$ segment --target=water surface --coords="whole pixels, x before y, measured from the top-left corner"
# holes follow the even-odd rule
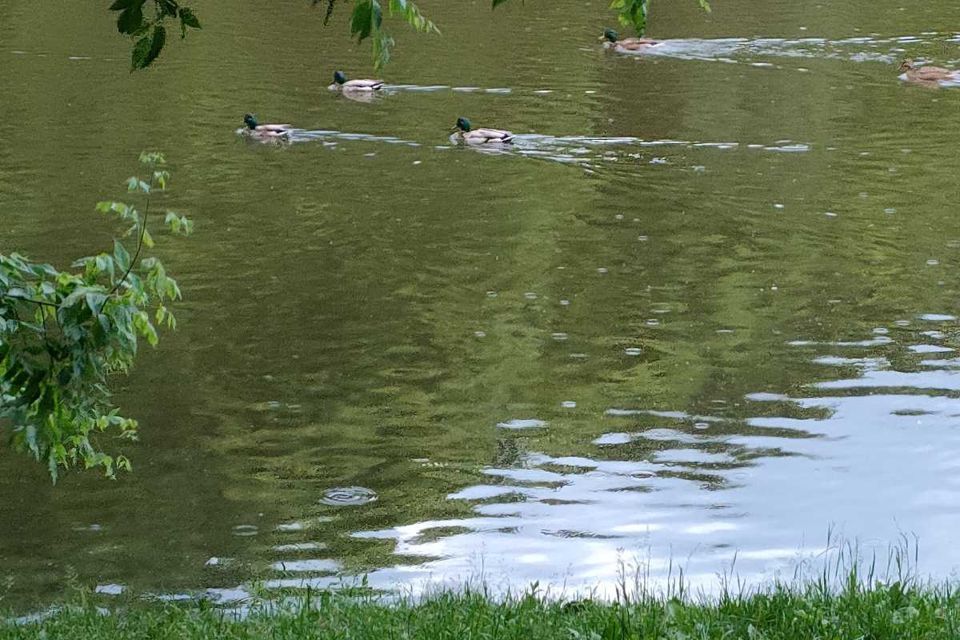
[[[142,425],[142,442],[125,446],[136,472],[113,482],[74,473],[52,488],[42,468],[0,449],[0,576],[12,579],[6,603],[25,610],[63,597],[73,582],[97,589],[104,599],[123,592],[243,600],[255,581],[270,590],[334,584],[366,574],[375,587],[409,589],[482,580],[496,587],[539,581],[556,589],[613,588],[625,567],[657,580],[682,567],[686,578],[705,585],[732,566],[746,579],[768,579],[821,551],[831,530],[882,552],[904,532],[919,538],[921,571],[943,578],[960,565],[952,534],[960,525],[960,365],[956,351],[960,233],[957,224],[960,90],[932,90],[900,84],[895,67],[904,55],[956,66],[960,53],[952,2],[856,2],[844,7],[767,0],[729,0],[705,18],[691,2],[657,6],[650,33],[672,41],[657,57],[604,54],[595,39],[610,17],[599,3],[457,7],[424,2],[445,35],[420,38],[401,30],[386,97],[367,104],[337,98],[325,89],[334,68],[363,76],[369,52],[345,41],[345,25],[323,30],[317,13],[293,3],[282,21],[264,7],[202,7],[206,30],[171,45],[156,69],[132,75],[104,7],[65,1],[55,20],[24,0],[0,5],[0,212],[0,247],[63,264],[109,243],[113,228],[92,211],[96,200],[118,196],[141,148],[165,150],[174,176],[167,204],[197,220],[195,236],[159,248],[185,293],[178,331],[144,354],[131,377],[118,382],[117,401]],[[453,147],[445,134],[458,115],[520,134],[515,148],[489,153]],[[233,134],[246,111],[299,127],[289,146],[247,145]]]

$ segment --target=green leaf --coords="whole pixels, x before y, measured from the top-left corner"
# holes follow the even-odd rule
[[[109,255],[104,253],[105,254],[99,254],[95,259],[95,263],[98,270],[102,272],[105,271],[109,272],[112,279],[113,273],[113,261],[111,260]]]
[[[102,293],[102,290],[98,287],[91,287],[81,286],[76,288],[68,295],[63,299],[60,305],[61,310],[70,308],[78,304],[81,300],[85,301],[87,294],[93,294]]]
[[[148,167],[152,167],[156,165],[161,165],[165,164],[165,159],[162,153],[158,152],[141,152],[139,159],[140,163]]]
[[[359,0],[354,7],[351,18],[351,36],[356,36],[358,42],[362,42],[365,38],[369,37],[374,29],[374,0]]]
[[[176,213],[172,212],[167,212],[165,219],[165,223],[170,229],[174,234],[180,233],[183,226],[183,221]]]
[[[136,41],[132,51],[131,62],[131,71],[141,69],[145,66],[144,62],[149,54],[152,38],[145,36]]]
[[[145,36],[138,40],[133,48],[132,57],[132,70],[144,69],[150,65],[159,55],[165,45],[166,37],[166,29],[161,25],[154,25],[151,36]],[[138,187],[142,192],[146,184],[142,181],[138,181]]]
[[[645,32],[646,24],[647,10],[648,0],[613,0],[609,6],[618,12],[618,20],[620,24],[626,27],[633,27],[639,36]]]
[[[127,271],[130,267],[130,255],[126,248],[119,240],[114,240],[114,253],[113,255],[118,271],[123,272]]]
[[[118,17],[117,24],[118,31],[122,34],[129,35],[135,35],[143,29],[144,25],[142,6],[146,0],[135,0],[131,5],[122,11]]]
[[[184,26],[196,29],[202,29],[201,23],[191,9],[186,7],[181,7],[179,11],[179,15],[181,23]]]
[[[158,57],[164,46],[166,41],[166,30],[161,24],[154,27],[150,50],[145,65],[146,67],[150,64]]]
[[[85,300],[90,311],[95,315],[101,313],[107,300],[106,294],[99,292],[92,292],[85,295]]]
[[[169,179],[169,173],[166,171],[155,171],[153,174],[153,181],[157,188],[161,190],[166,190],[166,184]]]
[[[430,32],[439,33],[439,30],[434,23],[425,17],[414,3],[407,0],[389,0],[388,9],[391,15],[400,14],[409,25],[419,32]]]
[[[376,69],[380,69],[390,62],[390,57],[391,49],[394,44],[394,39],[382,31],[378,31],[373,39],[373,50],[374,64]]]
[[[53,484],[56,484],[58,477],[58,467],[56,458],[52,451],[51,451],[48,457],[48,468]]]
[[[130,460],[124,455],[118,455],[116,459],[116,465],[117,469],[128,472],[132,472],[132,464]]]
[[[139,334],[144,337],[151,346],[156,346],[159,340],[155,329],[146,313],[141,311],[134,316],[133,322],[134,326]]]
[[[177,15],[178,7],[176,0],[157,0],[158,13],[160,18],[172,17]]]

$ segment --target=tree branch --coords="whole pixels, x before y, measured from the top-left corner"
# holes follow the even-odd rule
[[[125,281],[135,266],[142,250],[144,239],[147,229],[147,225],[154,181],[154,173],[151,166],[151,174],[144,214],[142,222],[136,251],[126,271],[120,279],[116,282],[114,286],[107,295],[107,298],[111,297]],[[104,305],[107,303],[105,299]]]
[[[42,306],[47,306],[56,308],[60,308],[58,304],[47,301],[41,300],[25,297],[7,294],[0,294],[0,297],[27,302]]]

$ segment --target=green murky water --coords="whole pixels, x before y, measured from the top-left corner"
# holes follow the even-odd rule
[[[736,570],[747,579],[768,578],[823,549],[828,528],[882,550],[904,530],[919,536],[923,571],[948,576],[960,562],[952,532],[960,525],[960,362],[956,361],[960,234],[956,220],[960,191],[960,90],[929,90],[900,84],[895,65],[906,55],[950,66],[960,63],[960,38],[952,2],[858,2],[846,7],[777,1],[726,0],[707,18],[690,2],[656,4],[651,34],[674,39],[660,55],[632,59],[602,52],[595,38],[611,19],[603,2],[517,3],[491,14],[486,4],[423,2],[445,35],[419,38],[397,27],[400,44],[386,77],[394,89],[370,105],[337,98],[324,89],[335,67],[363,75],[369,52],[345,42],[343,25],[325,30],[304,2],[278,8],[202,6],[206,31],[170,47],[157,69],[133,75],[103,7],[71,0],[54,16],[24,0],[0,3],[0,247],[63,263],[108,243],[113,229],[91,211],[96,200],[116,195],[142,149],[165,150],[175,178],[167,204],[197,219],[193,238],[161,246],[185,293],[179,331],[143,357],[117,397],[142,424],[142,442],[128,450],[137,472],[116,482],[72,475],[53,489],[41,468],[0,449],[0,576],[12,579],[6,602],[19,608],[62,597],[70,580],[102,590],[242,598],[257,580],[267,589],[322,585],[368,572],[374,586],[411,588],[483,578],[491,583],[612,587],[622,561],[659,577],[679,563],[690,580],[708,583],[738,555]],[[445,133],[459,114],[521,134],[514,149],[498,154],[451,147]],[[246,110],[301,128],[289,147],[247,145],[233,134]]]

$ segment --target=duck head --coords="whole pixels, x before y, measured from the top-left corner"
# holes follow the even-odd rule
[[[471,131],[472,126],[470,122],[467,118],[463,117],[458,117],[457,121],[451,130],[451,132],[458,131],[467,132]]]
[[[614,43],[619,40],[619,34],[611,28],[605,28],[601,40],[604,40],[608,42]]]
[[[348,80],[343,72],[338,70],[334,72],[334,83],[339,85],[343,85]]]
[[[914,67],[914,63],[912,59],[906,59],[901,62],[899,69],[900,73],[912,70]]]
[[[247,113],[244,117],[244,122],[250,130],[254,130],[258,127],[258,122],[256,118],[253,114]]]

